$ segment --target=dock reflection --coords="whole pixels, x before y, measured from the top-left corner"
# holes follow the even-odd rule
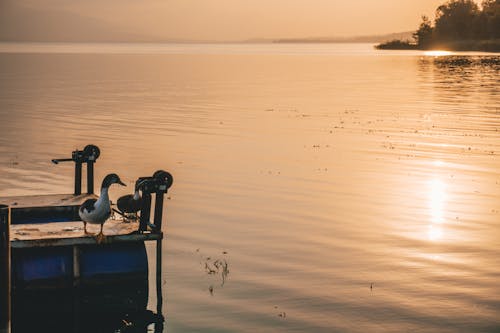
[[[12,294],[12,333],[45,332],[99,333],[140,332],[152,332],[159,333],[164,331],[164,318],[162,312],[162,292],[161,283],[156,280],[156,312],[147,309],[149,290],[148,271],[131,273],[115,274],[105,274],[88,278],[84,276],[78,279],[42,280],[27,284],[18,279]],[[161,239],[157,243],[157,259],[161,261]],[[157,264],[156,271],[157,278],[161,278],[161,264]]]
[[[153,332],[158,333],[163,332],[164,324],[164,316],[160,313],[156,313],[146,308],[147,299],[137,299],[137,293],[126,295],[120,290],[111,291],[107,288],[102,293],[97,294],[95,289],[90,293],[79,291],[72,292],[47,290],[34,292],[24,292],[13,297],[12,333],[43,332],[64,332],[81,333],[100,332],[104,333],[113,332]]]

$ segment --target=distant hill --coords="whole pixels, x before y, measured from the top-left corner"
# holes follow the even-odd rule
[[[127,41],[139,41],[152,38],[146,36],[136,35],[119,27],[113,26],[105,22],[66,11],[59,11],[38,9],[23,6],[13,1],[5,1],[0,6],[0,41],[65,42],[86,42]]]

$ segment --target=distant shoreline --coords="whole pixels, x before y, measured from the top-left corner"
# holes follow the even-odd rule
[[[394,40],[376,45],[375,48],[383,50],[432,50],[455,51],[468,51],[491,52],[497,53],[500,52],[500,39],[490,40],[468,40],[447,42],[431,45],[429,47],[423,48],[416,44],[408,41]]]
[[[127,41],[123,42],[109,41],[80,41],[76,42],[60,41],[4,41],[0,40],[0,45],[4,47],[11,45],[23,48],[32,45],[67,45],[104,45],[108,44],[113,45],[134,45],[132,44],[144,45],[243,45],[260,44],[265,45],[282,44],[305,44],[303,45],[321,44],[325,45],[330,44],[359,44],[370,45],[374,48],[380,50],[402,50],[425,51],[475,52],[500,53],[500,40],[463,41],[437,44],[426,48],[419,47],[417,44],[407,41],[395,40],[378,44],[372,41],[344,41],[316,39],[296,39],[288,40],[269,40],[265,41],[261,40],[245,41],[227,41],[223,42],[217,41],[170,41],[148,42],[135,42]],[[3,53],[1,49],[0,53]]]
[[[56,43],[165,43],[188,44],[262,44],[285,43],[368,43],[374,44],[394,39],[406,39],[411,38],[412,31],[377,35],[336,36],[317,36],[289,38],[281,37],[257,38],[229,40],[205,39],[162,39],[134,38],[127,40],[112,38],[106,38],[106,35],[99,38],[52,38],[48,37],[44,38],[0,38],[0,42],[6,43],[10,42]]]

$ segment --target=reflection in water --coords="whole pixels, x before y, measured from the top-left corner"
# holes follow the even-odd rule
[[[430,220],[429,231],[428,236],[429,240],[439,240],[442,236],[442,230],[443,226],[441,225],[444,221],[445,203],[446,197],[446,193],[444,184],[441,180],[437,179],[432,179],[429,184],[429,200]]]
[[[433,179],[430,183],[430,194],[429,198],[430,204],[431,222],[435,224],[438,223],[442,223],[444,220],[443,216],[444,214],[445,187],[442,181],[438,179]]]
[[[433,51],[426,51],[423,53],[427,56],[435,56],[433,57],[447,56],[452,54],[453,53],[449,51],[445,51],[435,50]]]
[[[152,332],[159,333],[163,332],[164,322],[164,317],[144,308],[122,310],[127,307],[127,301],[111,308],[102,305],[110,300],[111,295],[108,290],[103,292],[99,302],[88,303],[84,304],[85,308],[75,302],[77,296],[71,292],[54,291],[39,293],[36,297],[15,295],[15,301],[17,308],[13,311],[12,326],[12,333],[52,332],[71,333],[126,333],[141,333]],[[78,297],[86,297],[83,293]],[[95,295],[91,295],[92,298],[96,299]],[[26,304],[30,301],[34,303]]]
[[[179,180],[169,205],[164,277],[167,332],[497,332],[500,326],[500,245],[500,170],[499,57],[490,55],[425,56],[422,52],[384,52],[382,56],[369,45],[361,53],[344,45],[245,45],[247,53],[232,45],[216,48],[200,45],[185,53],[83,54],[0,54],[0,132],[0,193],[4,195],[66,191],[73,170],[54,169],[49,160],[69,148],[94,143],[103,148],[102,158],[96,167],[98,177],[115,170],[127,180],[168,166]],[[192,257],[196,247],[205,250],[200,262]],[[224,258],[230,265],[229,281],[224,277]],[[230,260],[220,254],[221,246],[231,254]],[[213,298],[206,288],[213,284]]]

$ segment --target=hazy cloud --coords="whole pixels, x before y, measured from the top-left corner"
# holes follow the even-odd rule
[[[37,38],[54,35],[56,39],[63,39],[74,34],[74,39],[105,39],[136,40],[141,39],[162,40],[177,39],[200,40],[239,40],[255,38],[277,38],[323,36],[346,36],[416,30],[422,14],[433,16],[435,9],[443,0],[365,0],[349,1],[327,0],[145,0],[46,0],[42,1],[28,0],[3,0],[0,9],[0,39],[11,38],[17,34],[20,40],[32,34]]]

